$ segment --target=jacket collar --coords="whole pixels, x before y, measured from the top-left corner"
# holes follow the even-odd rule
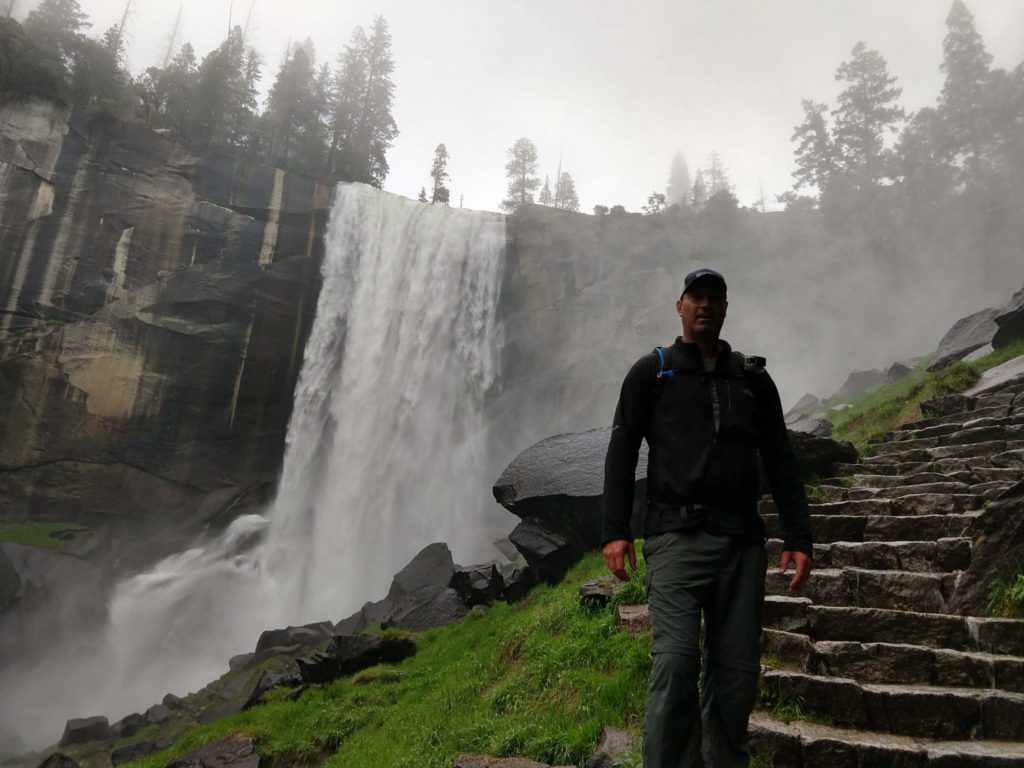
[[[699,369],[703,368],[703,360],[699,346],[694,343],[685,342],[681,336],[677,336],[672,348],[677,351],[688,364]],[[725,339],[719,339],[719,350],[716,362],[716,370],[720,370],[726,367],[732,352],[731,346]]]

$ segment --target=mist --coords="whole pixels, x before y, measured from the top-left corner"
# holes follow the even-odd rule
[[[111,590],[110,622],[95,634],[67,643],[72,666],[93,666],[81,677],[34,667],[13,671],[4,683],[34,690],[30,706],[8,702],[4,720],[49,719],[25,738],[34,747],[45,743],[57,717],[83,715],[90,700],[114,716],[156,701],[175,683],[198,688],[269,625],[339,618],[385,591],[390,576],[430,540],[449,540],[459,558],[486,559],[491,541],[515,523],[487,498],[488,486],[516,453],[546,436],[608,425],[622,378],[634,360],[681,332],[674,306],[684,274],[703,265],[723,272],[730,288],[725,336],[737,351],[765,357],[786,407],[806,392],[830,396],[851,372],[927,355],[959,317],[1006,302],[1024,283],[1024,132],[1024,7],[1012,0],[967,3],[991,60],[985,94],[991,107],[983,146],[958,144],[943,61],[946,3],[833,2],[828,4],[559,2],[481,3],[320,2],[229,4],[183,3],[181,29],[169,40],[175,6],[108,1],[81,2],[97,38],[128,9],[123,66],[132,77],[115,105],[90,95],[81,109],[144,124],[182,141],[184,152],[223,154],[337,185],[331,232],[336,244],[365,225],[364,239],[336,256],[343,265],[317,327],[327,341],[310,342],[285,459],[283,490],[266,516],[247,516],[123,580]],[[394,67],[387,120],[369,157],[347,157],[332,115],[284,113],[285,70],[300,49],[310,71],[335,64],[357,27],[389,30]],[[262,56],[261,76],[237,126],[176,121],[172,98],[150,105],[165,57],[191,42],[197,60],[184,69],[188,99],[197,98],[203,60],[231,40],[237,23],[247,52]],[[862,148],[843,134],[845,83],[836,71],[857,54],[860,39],[883,61],[895,94],[878,102],[889,115]],[[173,661],[190,672],[146,667],[162,641],[161,621],[179,611]],[[261,600],[217,640],[205,646],[192,633]],[[380,239],[399,253],[394,264],[360,264],[364,244]],[[535,157],[519,188],[511,166],[514,146],[532,146]],[[303,558],[294,578],[270,576],[275,559]],[[390,390],[392,365],[404,372],[407,362],[416,373],[406,389]],[[820,116],[819,149],[792,139]],[[365,336],[350,330],[347,303],[358,299]],[[268,531],[274,546],[251,558],[246,547]],[[685,184],[669,178],[676,154],[686,163]],[[375,540],[381,518],[394,529],[394,540]],[[354,217],[370,200],[388,215]],[[17,2],[13,16],[24,21],[33,5]],[[111,672],[102,696],[90,688]],[[345,589],[317,590],[324,579]]]

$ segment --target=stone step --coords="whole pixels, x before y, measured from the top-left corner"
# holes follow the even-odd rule
[[[752,714],[749,724],[749,737],[752,747],[772,755],[772,765],[805,768],[1024,768],[1024,744],[1007,741],[979,740],[930,740],[800,721],[784,724],[769,712],[758,710]]]
[[[910,462],[896,461],[891,462],[882,460],[886,457],[878,457],[876,463],[868,464],[837,464],[835,471],[839,477],[851,475],[869,473],[877,475],[905,476],[923,473],[931,473],[947,475],[963,472],[975,472],[990,468],[1015,468],[1014,459],[1008,459],[1012,463],[1000,465],[994,464],[991,457],[946,458],[930,461],[914,461]]]
[[[972,485],[996,481],[1014,482],[1020,478],[1020,473],[1011,468],[976,467],[968,471],[956,471],[948,473],[922,472],[910,475],[868,474],[855,474],[840,478],[828,478],[821,481],[822,485],[856,488],[885,488],[942,482],[954,482]]]
[[[815,641],[825,640],[870,643],[902,643],[955,650],[1024,657],[1024,619],[995,619],[945,614],[935,614],[887,609],[813,605],[807,597],[783,595],[766,596],[764,604],[764,627],[805,634]]]
[[[974,491],[969,484],[958,482],[934,482],[928,483],[902,485],[879,488],[861,487],[855,487],[847,488],[842,486],[818,485],[815,496],[817,502],[875,499],[888,499],[921,494],[968,494],[975,493],[980,496],[984,494],[986,489]]]
[[[1024,469],[1024,447],[1016,447],[992,456],[991,462],[994,466],[1014,469],[1019,470]]]
[[[1007,490],[1017,484],[1013,481],[995,481],[987,483],[982,483],[971,487],[972,492],[980,494],[985,502],[995,501]],[[1024,479],[1024,474],[1021,478]]]
[[[1005,418],[1012,414],[1013,409],[1012,405],[1000,405],[959,412],[940,417],[925,418],[904,424],[900,430],[911,432],[950,424],[958,426],[970,421],[982,418]]]
[[[956,538],[970,535],[977,514],[905,516],[877,515],[825,515],[816,517],[811,521],[815,545],[836,542],[893,541],[933,541],[943,538]],[[768,538],[782,538],[778,514],[765,514],[764,519]]]
[[[987,739],[1024,740],[1024,694],[1010,692],[951,687],[867,683],[861,684],[847,678],[827,677],[792,671],[767,668],[762,672],[762,701],[800,701],[809,709],[842,724],[903,735],[937,739]]]
[[[959,422],[951,422],[922,427],[913,427],[906,425],[899,429],[886,434],[883,438],[883,442],[899,442],[924,438],[937,437],[958,432],[963,428],[963,424]]]
[[[901,443],[879,444],[872,446],[873,454],[862,458],[861,463],[872,468],[880,464],[928,462],[943,459],[967,459],[990,458],[1006,452],[1024,448],[1024,439],[998,439],[943,446],[914,448],[905,446]]]
[[[873,498],[812,503],[809,505],[812,516],[851,515],[902,515],[911,516],[941,514],[959,514],[979,509],[983,506],[984,500],[982,496],[974,494],[922,493],[920,494],[908,494],[893,498]],[[759,511],[764,515],[777,513],[777,508],[773,500],[765,500],[759,502]]]
[[[839,542],[828,544],[817,544],[814,548],[814,568],[853,568],[926,572],[949,572],[966,569],[970,564],[972,552],[972,543],[970,538],[942,538],[936,541],[895,541]],[[778,563],[782,549],[782,540],[769,538],[767,545],[769,563]]]
[[[815,568],[810,578],[799,590],[799,594],[808,598],[816,605],[880,608],[931,613],[945,613],[947,609],[946,595],[952,591],[955,575],[941,573],[851,568]],[[788,595],[788,585],[792,578],[792,573],[780,573],[774,568],[766,573],[765,594]]]
[[[928,685],[996,690],[1024,693],[1024,657],[960,651],[901,643],[863,643],[851,641],[812,641],[807,635],[766,628],[762,633],[762,650],[766,657],[811,674],[847,678],[870,683]]]
[[[930,448],[1006,440],[1017,441],[1024,439],[1024,426],[1017,422],[1017,417],[1005,417],[1001,419],[978,419],[964,423],[957,429],[939,434],[930,434],[924,435],[919,432],[912,432],[902,439],[886,441],[872,446],[872,455],[876,456],[917,448]],[[931,430],[949,430],[953,425],[942,425]]]

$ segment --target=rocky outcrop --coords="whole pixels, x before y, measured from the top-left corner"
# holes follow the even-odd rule
[[[448,587],[455,571],[455,566],[450,549],[446,543],[438,542],[427,545],[401,570],[395,575],[386,598],[394,602],[403,595],[425,586],[440,587]]]
[[[832,402],[841,402],[846,401],[863,392],[886,381],[886,373],[873,369],[865,371],[856,371],[850,374],[842,386],[828,399]]]
[[[68,720],[59,746],[66,746],[104,740],[111,737],[112,733],[108,719],[101,716]]]
[[[298,659],[297,664],[303,681],[312,684],[322,684],[343,676],[347,676],[366,668],[384,663],[396,663],[417,653],[415,642],[410,638],[402,637],[363,635],[340,635],[334,637],[328,649],[324,652]]]
[[[1024,339],[1024,288],[1015,294],[1007,305],[1000,309],[994,320],[997,329],[991,340],[992,346],[996,349],[1001,348],[1016,340]]]
[[[169,763],[167,768],[259,768],[260,758],[256,753],[251,737],[240,733],[230,735],[220,740],[191,751]]]
[[[931,362],[928,366],[929,371],[938,370],[957,360],[961,360],[972,352],[990,343],[997,330],[995,319],[1000,310],[989,308],[958,320],[942,338]]]
[[[125,566],[151,558],[140,540],[148,535],[152,548],[171,549],[202,526],[261,502],[277,473],[303,346],[316,304],[329,190],[313,180],[221,157],[192,155],[165,135],[117,121],[90,121],[57,103],[0,96],[0,250],[7,255],[0,267],[0,424],[5,437],[0,450],[0,506],[6,519],[40,516],[85,524],[133,540]]]

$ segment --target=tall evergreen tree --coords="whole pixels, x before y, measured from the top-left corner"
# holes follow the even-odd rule
[[[536,174],[538,170],[538,155],[536,147],[529,139],[524,137],[517,140],[507,152],[508,160],[505,167],[508,180],[507,197],[501,204],[502,209],[512,213],[522,206],[534,201],[533,192],[540,186],[540,181]]]
[[[704,173],[699,167],[694,174],[694,180],[690,198],[690,205],[693,210],[698,211],[703,208],[708,198],[707,189],[704,180]]]
[[[451,179],[447,169],[447,163],[449,159],[449,154],[444,144],[440,143],[435,150],[430,174],[433,182],[433,190],[431,198],[431,203],[449,204],[450,191],[445,183]]]
[[[687,208],[692,182],[687,163],[681,152],[677,151],[673,157],[669,172],[668,181],[665,194],[666,201],[670,205],[677,204]]]
[[[365,87],[352,133],[350,162],[344,172],[346,178],[381,186],[389,171],[386,154],[398,132],[392,113],[394,86],[392,79],[394,65],[391,49],[391,39],[386,20],[381,16],[376,16],[365,49]]]
[[[566,171],[563,171],[556,184],[554,196],[554,204],[557,208],[574,212],[579,211],[579,201],[574,181],[570,173]]]
[[[707,193],[709,198],[714,196],[721,192],[731,192],[731,184],[729,178],[727,169],[722,161],[718,152],[715,150],[710,153],[707,163],[707,169],[705,172],[705,176],[707,187]]]
[[[791,140],[800,142],[795,150],[797,170],[792,173],[795,180],[794,188],[816,187],[820,193],[825,190],[836,169],[835,149],[825,115],[828,108],[826,104],[803,99],[802,104],[805,115],[804,122],[795,127]]]
[[[537,201],[539,205],[549,206],[553,205],[554,201],[549,181],[549,177],[545,175],[544,183],[538,196]]]
[[[77,0],[42,0],[38,7],[29,13],[24,24],[24,31],[39,47],[45,59],[41,64],[54,67],[56,71],[66,82],[70,80],[75,56],[84,38],[83,31],[91,26]]]
[[[289,165],[298,154],[305,120],[313,108],[313,66],[304,47],[296,46],[286,54],[268,95],[266,113],[270,134],[267,153],[269,161]]]
[[[205,56],[199,68],[193,98],[189,134],[192,141],[201,148],[224,148],[235,146],[238,137],[233,136],[232,131],[239,121],[233,118],[235,111],[241,109],[242,95],[245,89],[244,75],[245,53],[241,26],[234,26],[221,46]]]
[[[954,0],[946,21],[947,33],[943,42],[943,62],[940,68],[946,77],[940,96],[938,112],[943,132],[943,153],[945,158],[961,169],[961,181],[979,174],[990,133],[987,98],[991,74],[990,68],[992,59],[975,27],[974,18],[961,0]]]
[[[364,102],[367,84],[367,55],[368,41],[362,27],[356,27],[349,42],[337,58],[332,93],[332,113],[330,121],[331,138],[327,164],[328,176],[334,178],[337,174],[346,179],[350,168],[356,164],[354,145],[356,127],[358,123],[361,106]]]
[[[885,145],[887,136],[896,133],[905,111],[895,103],[902,91],[895,84],[897,79],[889,74],[885,60],[878,52],[868,49],[863,42],[857,42],[852,51],[852,59],[840,65],[836,73],[836,80],[847,84],[839,96],[837,108],[833,112],[835,122],[834,139],[838,164],[852,187],[862,188],[876,184],[890,172],[890,157]]]

